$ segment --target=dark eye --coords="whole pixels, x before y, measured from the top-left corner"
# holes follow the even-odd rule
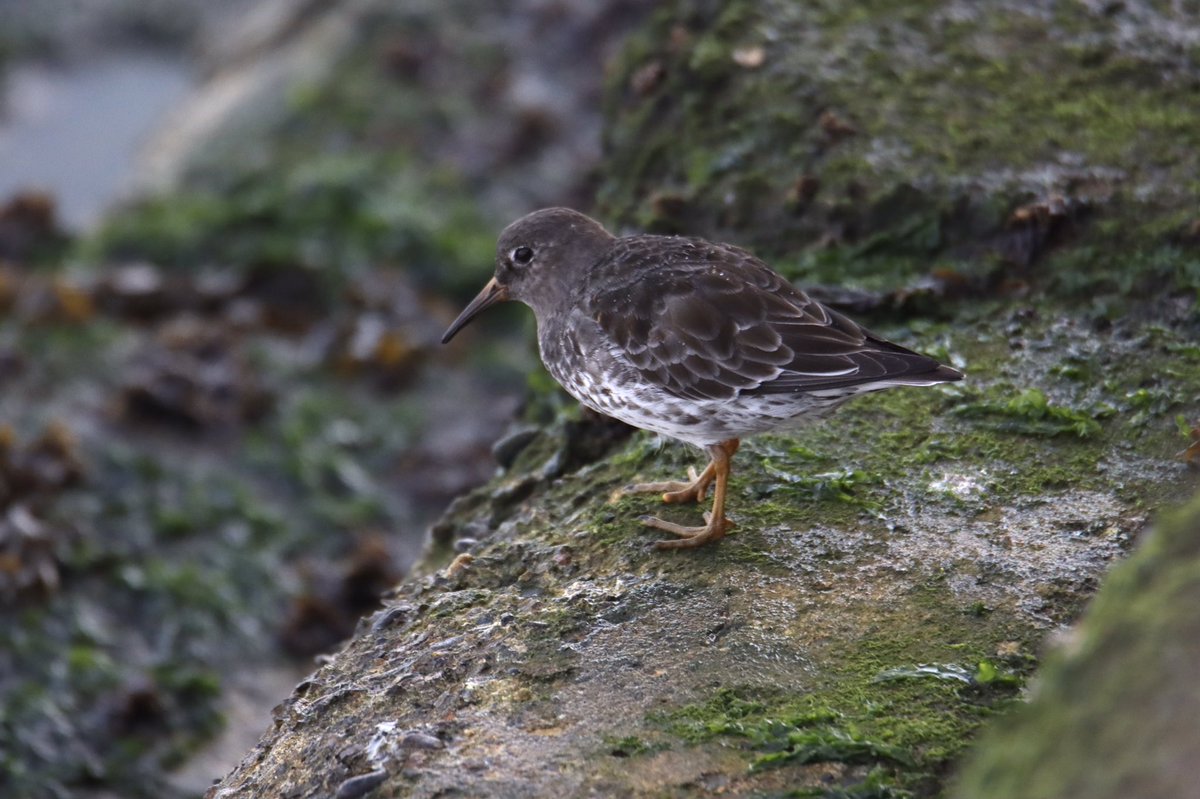
[[[522,246],[514,249],[511,254],[511,258],[514,263],[524,265],[529,263],[533,258],[534,253],[532,249],[526,246]]]

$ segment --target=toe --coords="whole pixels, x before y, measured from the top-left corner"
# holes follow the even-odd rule
[[[655,549],[660,550],[686,549],[703,546],[720,540],[724,535],[724,529],[707,527],[705,528],[691,528],[697,531],[692,535],[673,540],[659,541],[654,544]]]

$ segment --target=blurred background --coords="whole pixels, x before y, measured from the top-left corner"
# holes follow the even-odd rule
[[[0,5],[0,794],[18,796],[196,796],[235,763],[268,722],[268,711],[409,569],[426,543],[428,527],[450,499],[494,474],[493,442],[554,411],[553,393],[536,408],[525,402],[527,374],[544,382],[528,339],[532,320],[501,310],[447,351],[436,342],[449,320],[490,275],[495,233],[515,216],[552,203],[588,207],[598,161],[604,65],[650,2],[351,2],[192,0],[1,0]]]

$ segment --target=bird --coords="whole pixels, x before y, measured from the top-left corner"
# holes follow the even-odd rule
[[[478,314],[499,302],[513,300],[527,304],[535,314],[540,358],[553,378],[583,406],[643,429],[705,449],[710,461],[702,472],[689,469],[689,480],[633,484],[624,491],[661,493],[664,503],[702,502],[712,488],[712,505],[701,526],[685,526],[647,515],[640,522],[676,537],[656,542],[656,549],[686,549],[717,542],[734,526],[725,511],[732,459],[744,437],[796,425],[826,412],[857,395],[895,386],[927,386],[961,380],[963,372],[880,337],[809,296],[744,248],[693,237],[653,235],[614,236],[592,218],[568,208],[548,208],[528,214],[506,226],[497,240],[494,275],[445,331],[441,342],[447,343]]]

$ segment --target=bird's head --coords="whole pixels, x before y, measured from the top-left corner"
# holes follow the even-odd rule
[[[494,276],[448,328],[442,339],[445,344],[463,327],[482,311],[499,301],[516,300],[529,305],[538,315],[564,299],[611,244],[613,237],[598,223],[585,215],[566,208],[551,208],[534,212],[510,224],[500,235],[497,245]]]

